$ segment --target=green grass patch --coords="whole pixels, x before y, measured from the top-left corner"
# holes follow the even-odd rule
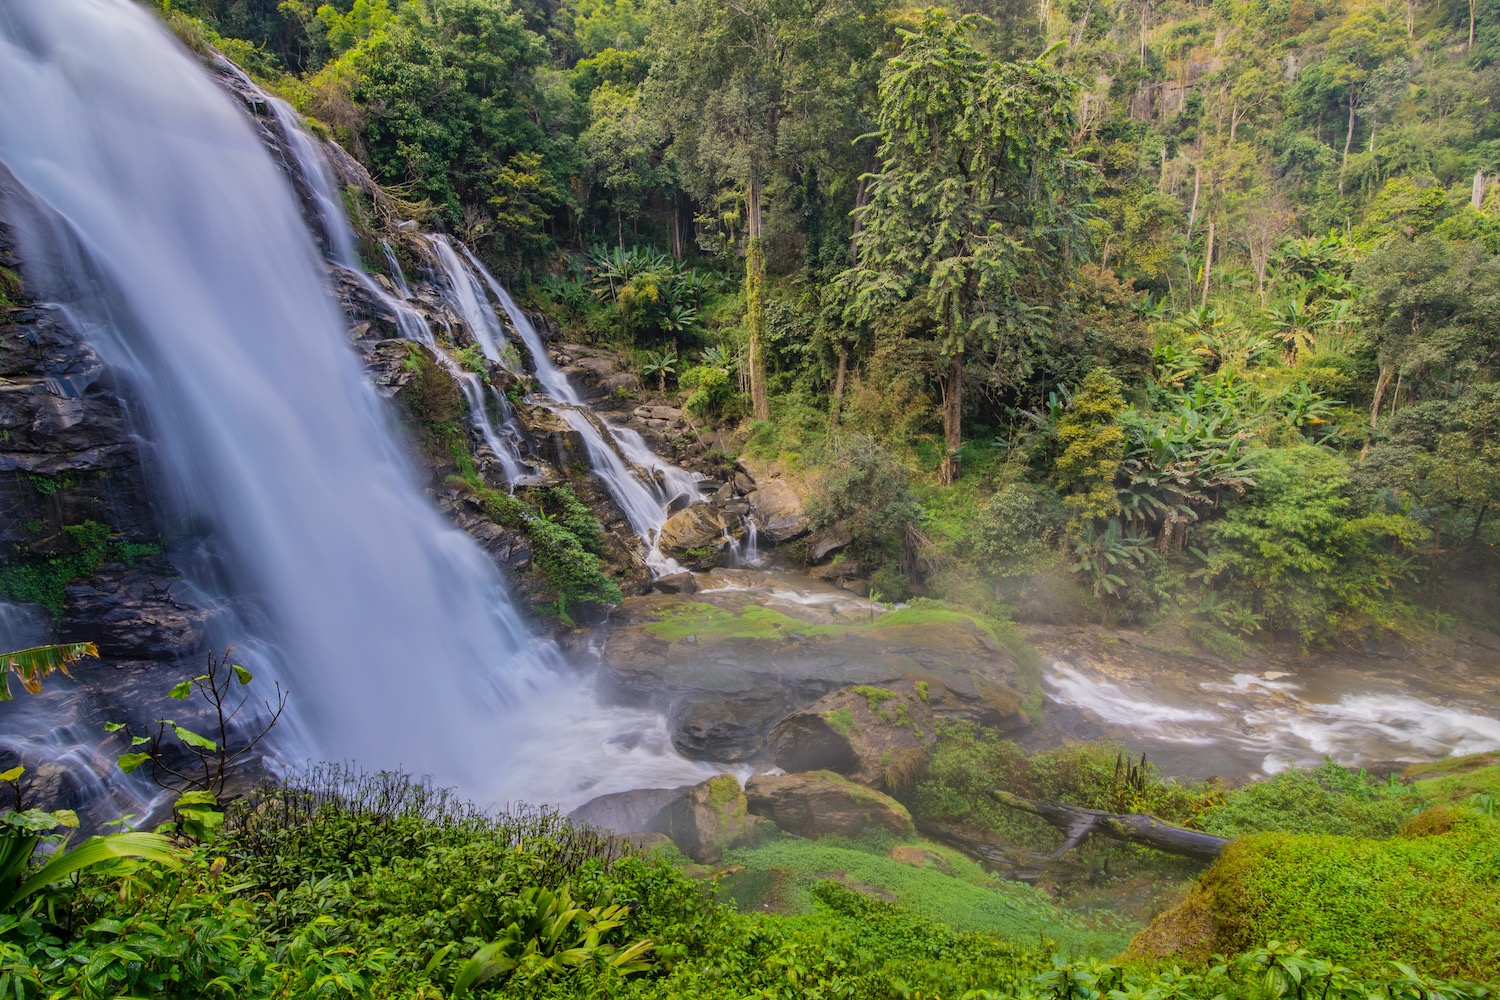
[[[854,842],[831,839],[815,841],[785,840],[752,849],[729,852],[726,861],[746,867],[743,877],[759,885],[774,886],[782,907],[811,911],[810,891],[817,883],[830,878],[880,898],[892,900],[922,916],[961,931],[992,933],[1015,942],[1052,940],[1064,954],[1106,956],[1120,951],[1129,939],[1122,933],[1094,929],[1055,904],[1045,892],[1021,883],[1000,881],[963,856],[934,844],[921,843],[932,867],[919,867],[886,857],[889,845],[878,840]],[[751,895],[739,902],[748,909],[758,908],[760,901]],[[785,874],[779,879],[766,877],[772,872]]]

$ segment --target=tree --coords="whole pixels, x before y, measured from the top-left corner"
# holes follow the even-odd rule
[[[766,252],[763,230],[763,198],[780,162],[801,160],[809,143],[827,143],[830,129],[819,126],[842,116],[841,81],[851,75],[850,62],[869,48],[869,3],[834,0],[684,0],[657,8],[653,30],[652,70],[646,85],[651,103],[671,124],[673,152],[688,190],[703,203],[716,198],[727,186],[743,204],[746,322],[749,345],[748,369],[754,418],[769,418],[765,368],[765,290]]]
[[[859,214],[858,263],[839,278],[853,287],[852,311],[871,321],[907,298],[917,301],[939,337],[946,455],[941,476],[946,484],[959,479],[964,368],[970,353],[986,349],[1018,382],[1028,374],[1046,327],[1046,305],[1086,243],[1082,220],[1092,172],[1067,152],[1074,125],[1074,83],[1039,61],[997,63],[982,55],[969,38],[982,19],[970,15],[955,21],[940,9],[927,9],[917,30],[902,30],[903,51],[889,63],[879,85],[879,167],[870,184],[869,202]]]
[[[1088,524],[1119,512],[1121,506],[1113,484],[1125,454],[1125,434],[1118,419],[1125,406],[1120,381],[1105,369],[1097,367],[1087,375],[1077,389],[1057,427],[1058,442],[1062,449],[1053,469],[1064,503],[1072,513],[1068,530],[1080,534]]]

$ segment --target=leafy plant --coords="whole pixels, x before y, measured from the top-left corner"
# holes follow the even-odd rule
[[[167,697],[182,702],[196,694],[211,711],[217,738],[206,737],[171,719],[158,719],[141,734],[136,734],[127,723],[106,723],[106,732],[122,732],[131,750],[119,756],[119,767],[128,774],[149,762],[153,778],[165,787],[181,786],[221,797],[236,768],[250,762],[254,751],[278,722],[287,704],[288,695],[275,681],[275,697],[261,702],[264,712],[253,719],[248,730],[242,732],[236,724],[250,700],[250,694],[238,692],[254,680],[250,670],[230,661],[232,647],[221,654],[207,653],[205,672],[171,687]],[[179,800],[179,809],[188,808],[190,818],[201,826],[207,819],[199,814],[207,799]],[[191,763],[177,763],[185,756]]]
[[[40,693],[42,679],[55,671],[70,677],[68,667],[85,657],[99,657],[99,652],[96,644],[87,642],[42,646],[6,653],[0,653],[0,702],[13,700],[8,678],[14,673],[28,693],[35,694]]]

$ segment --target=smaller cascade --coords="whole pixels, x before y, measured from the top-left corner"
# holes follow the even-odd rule
[[[678,572],[683,568],[660,551],[659,538],[670,508],[681,499],[696,500],[700,495],[698,478],[656,455],[637,431],[605,422],[588,409],[566,375],[553,364],[540,333],[505,288],[465,246],[434,237],[434,244],[445,267],[459,271],[451,279],[467,320],[471,309],[477,314],[470,321],[500,332],[501,322],[483,293],[485,288],[507,315],[509,323],[531,356],[536,378],[546,396],[555,402],[554,410],[583,440],[592,467],[647,548],[646,563],[656,575]],[[454,246],[464,259],[460,263]]]
[[[392,280],[397,293],[402,299],[410,299],[412,294],[410,287],[403,270],[392,248],[389,243],[382,241],[380,245]]]

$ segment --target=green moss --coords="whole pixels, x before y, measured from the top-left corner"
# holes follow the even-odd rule
[[[0,596],[15,602],[40,604],[48,609],[55,618],[60,618],[64,610],[67,585],[93,576],[104,563],[113,560],[131,563],[145,556],[160,553],[160,545],[153,543],[138,543],[112,539],[112,528],[99,522],[87,521],[80,524],[65,526],[62,531],[68,536],[73,551],[38,559],[19,560],[0,567]]]
[[[652,635],[670,642],[694,637],[700,642],[743,640],[783,641],[791,636],[834,635],[845,634],[851,626],[818,625],[791,617],[769,609],[752,607],[736,612],[701,602],[682,602],[664,610],[661,619],[644,626]]]
[[[1437,975],[1484,979],[1495,976],[1500,948],[1500,824],[1471,812],[1458,819],[1450,833],[1411,839],[1374,840],[1317,835],[1267,834],[1237,840],[1205,876],[1197,898],[1184,904],[1206,905],[1214,932],[1199,946],[1211,952],[1245,950],[1270,940],[1294,940],[1314,953],[1372,975],[1398,960]]]
[[[915,682],[915,689],[920,700],[925,703],[929,700],[929,683],[925,680],[919,680]]]
[[[851,708],[845,706],[823,713],[823,717],[836,732],[847,738],[857,732],[857,726]]]
[[[1473,795],[1486,795],[1500,801],[1500,751],[1460,758],[1451,758],[1425,765],[1417,765],[1407,770],[1407,776],[1420,778],[1413,785],[1421,799],[1437,804],[1466,805]]]
[[[884,702],[896,697],[895,692],[879,687],[867,685],[859,685],[852,689],[854,694],[865,698],[869,709],[872,713],[876,713]]]
[[[737,778],[731,774],[722,774],[710,780],[707,785],[710,805],[729,816],[736,818],[742,818],[748,814],[747,803]]]
[[[22,298],[24,294],[24,284],[16,271],[0,266],[0,306],[10,305]]]
[[[959,930],[989,932],[1014,941],[1054,940],[1064,954],[1110,954],[1125,944],[1125,935],[1092,930],[1085,922],[1057,906],[1044,891],[1020,883],[997,880],[970,861],[935,844],[923,843],[923,848],[943,859],[945,871],[910,865],[886,857],[889,841],[852,842],[827,837],[818,841],[786,840],[747,850],[731,851],[725,858],[730,865],[744,865],[745,871],[732,877],[776,886],[783,908],[811,911],[810,889],[830,877],[860,890],[892,898],[923,916]],[[785,873],[782,880],[767,880],[766,872]],[[752,898],[744,901],[757,908],[760,901]],[[731,879],[725,887],[733,893],[735,882]]]

